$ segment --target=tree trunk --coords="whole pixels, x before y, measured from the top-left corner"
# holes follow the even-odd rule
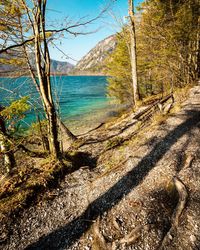
[[[59,159],[60,157],[60,147],[58,139],[58,134],[57,117],[56,112],[53,105],[51,107],[47,109],[48,116],[48,120],[49,144],[51,154],[52,154],[55,159]]]
[[[10,148],[9,143],[7,140],[6,135],[5,137],[6,132],[6,128],[5,123],[2,117],[0,115],[0,154],[1,152],[4,156],[4,165],[7,173],[10,173],[11,170],[15,164],[14,154]],[[0,112],[2,110],[1,106],[0,108]]]
[[[58,135],[57,116],[52,96],[51,84],[50,79],[50,59],[49,52],[47,44],[45,28],[45,17],[46,1],[39,1],[38,3],[36,15],[34,17],[34,27],[35,49],[35,55],[37,74],[39,83],[39,87],[44,108],[46,116],[48,123],[48,139],[50,152],[54,159],[59,159],[61,154],[60,152],[60,148],[58,140]],[[42,38],[41,36],[42,33]]]
[[[65,125],[61,119],[60,120],[58,116],[58,124],[62,132],[67,135],[70,139],[70,140],[75,141],[77,138]]]
[[[196,47],[196,61],[195,66],[196,74],[198,81],[200,78],[200,30],[199,32],[200,28],[200,16],[198,19],[198,30],[197,34]]]
[[[130,56],[131,60],[132,76],[132,81],[134,98],[133,102],[134,101],[135,106],[137,106],[137,103],[139,99],[138,81],[137,76],[137,62],[136,45],[136,39],[135,28],[134,13],[134,9],[133,0],[128,0],[129,7],[129,11],[130,25],[130,40],[131,38],[130,44],[131,42],[130,49],[131,54]]]

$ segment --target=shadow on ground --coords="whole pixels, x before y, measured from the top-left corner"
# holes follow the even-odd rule
[[[186,121],[177,126],[174,130],[169,132],[162,140],[158,141],[148,155],[147,155],[131,170],[106,192],[90,204],[84,212],[78,217],[71,222],[38,239],[38,241],[30,245],[25,249],[35,249],[67,249],[75,243],[92,225],[94,220],[96,220],[98,216],[102,216],[106,212],[107,212],[114,206],[119,203],[122,198],[130,193],[136,186],[140,184],[150,171],[155,167],[157,163],[178,140],[185,134],[191,131],[193,127],[197,126],[200,121],[200,112],[198,112],[194,109],[186,112],[187,117]]]

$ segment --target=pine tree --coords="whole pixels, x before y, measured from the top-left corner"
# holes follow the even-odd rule
[[[137,26],[137,68],[140,98],[150,95],[172,91],[174,86],[181,87],[197,81],[200,75],[200,41],[199,37],[200,29],[200,22],[199,15],[200,3],[196,0],[168,1],[156,0],[150,0],[143,2],[140,8],[140,20]],[[125,67],[119,69],[127,74],[122,74],[118,73],[119,61],[124,59],[128,60],[129,49],[124,50],[121,54],[115,52],[120,48],[117,47],[111,58],[112,63],[108,64],[108,72],[112,77],[109,81],[108,89],[110,94],[124,101],[123,96],[127,96],[127,93],[131,93],[129,81],[127,81],[128,85],[124,84],[125,78],[120,76],[130,75],[131,70],[125,63],[121,65]],[[126,46],[128,40],[123,38],[127,32],[123,32],[118,42],[120,47]],[[127,39],[130,41],[130,37]]]
[[[114,97],[117,102],[133,106],[134,104],[134,98],[132,84],[131,66],[130,59],[130,50],[129,35],[125,28],[123,31],[116,36],[117,41],[117,45],[116,48],[112,54],[105,62],[106,70],[105,68],[105,72],[108,76],[109,74],[107,92],[108,92],[108,96],[113,97]]]
[[[150,70],[151,78],[153,82],[157,81],[164,82],[164,86],[167,90],[173,81],[173,85],[180,86],[191,83],[197,79],[198,69],[197,63],[199,51],[198,45],[199,43],[198,15],[199,3],[196,1],[189,1],[185,0],[177,2],[168,0],[166,1],[161,1],[149,0],[142,5],[143,9],[142,20],[140,26],[140,52],[139,50],[141,60],[140,65],[147,63]]]

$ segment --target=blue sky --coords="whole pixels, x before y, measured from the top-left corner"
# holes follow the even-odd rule
[[[74,61],[69,59],[65,56],[58,50],[54,47],[50,47],[51,58],[62,61],[68,61],[74,64],[100,41],[110,35],[115,33],[119,28],[120,25],[116,22],[112,16],[113,15],[120,19],[127,15],[128,10],[128,0],[113,0],[111,5],[106,13],[102,17],[86,27],[85,27],[80,31],[94,31],[98,28],[98,31],[88,35],[73,37],[68,35],[64,38],[59,39],[56,44],[65,54],[74,59]],[[106,0],[48,0],[48,19],[55,22],[54,23],[55,26],[62,20],[67,17],[73,21],[85,17],[85,20],[92,18],[98,15],[105,6],[106,6],[112,1]],[[135,7],[143,0],[134,0]]]

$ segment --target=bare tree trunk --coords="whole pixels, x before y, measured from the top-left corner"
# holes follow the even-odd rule
[[[134,103],[136,107],[139,99],[138,81],[137,76],[137,63],[136,46],[136,39],[135,28],[134,13],[134,9],[133,0],[128,0],[129,8],[129,12],[128,10],[130,21],[130,41],[131,45],[130,48],[131,56],[130,54],[131,60],[132,76],[132,80],[134,99]]]
[[[62,120],[58,118],[58,124],[62,132],[70,138],[70,140],[75,141],[77,138],[65,125]]]
[[[200,30],[199,32],[200,28],[200,16],[198,19],[198,29],[196,43],[196,61],[195,66],[196,74],[198,81],[200,78]]]
[[[6,170],[6,173],[10,173],[11,170],[14,165],[14,158],[12,152],[9,151],[9,146],[7,141],[5,137],[3,132],[0,129],[0,154],[1,152],[4,156],[4,166]]]
[[[35,55],[36,65],[40,91],[48,123],[48,138],[50,152],[55,159],[59,159],[60,155],[60,148],[58,138],[58,133],[57,116],[52,96],[51,84],[50,79],[50,58],[47,44],[45,28],[45,19],[46,1],[39,0],[38,3],[36,16],[34,16],[34,26],[35,48]],[[42,33],[42,38],[41,36]]]
[[[4,156],[4,165],[7,173],[10,173],[11,170],[15,164],[14,154],[13,153],[9,146],[9,142],[7,140],[6,135],[5,137],[6,131],[5,123],[2,117],[0,115],[0,154],[1,152]],[[2,110],[1,106],[0,108],[0,112]]]

